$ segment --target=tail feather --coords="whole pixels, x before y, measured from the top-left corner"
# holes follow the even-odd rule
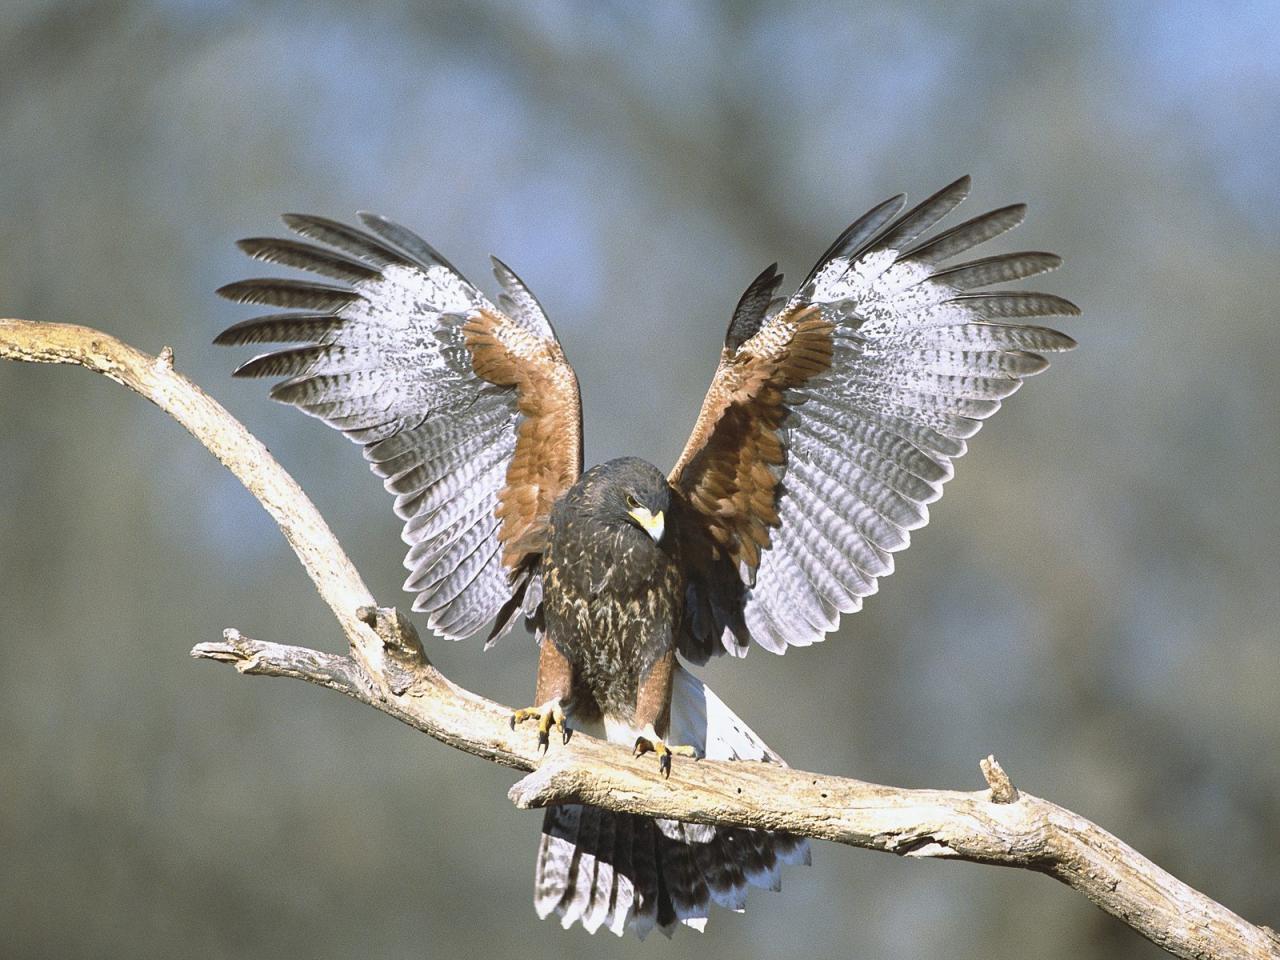
[[[712,897],[721,906],[739,913],[745,910],[747,894],[747,881],[745,872],[735,859],[726,835],[729,831],[720,831],[710,843],[695,848],[698,860]]]
[[[781,888],[781,873],[777,858],[767,834],[763,835],[750,831],[736,831],[736,846],[739,851],[739,861],[743,866],[749,884],[777,892]]]
[[[659,860],[667,894],[671,901],[674,915],[677,920],[705,919],[710,895],[708,884],[696,862],[692,844],[674,840],[664,834],[658,838]]]
[[[595,869],[589,901],[583,912],[581,921],[585,930],[594,934],[608,917],[611,905],[616,901],[616,882],[614,865],[616,858],[615,838],[617,821],[615,817],[602,816],[598,818],[597,845],[600,854],[595,857]]]
[[[610,906],[607,922],[609,930],[618,936],[623,936],[636,899],[635,871],[633,866],[634,828],[634,817],[614,817],[614,881],[610,896]]]
[[[633,836],[632,851],[632,877],[634,885],[634,899],[631,907],[632,917],[623,924],[634,931],[641,940],[645,937],[659,921],[659,905],[661,894],[660,872],[657,865],[656,834],[652,822],[642,818],[630,817]]]
[[[545,815],[536,869],[535,908],[540,918],[555,914],[566,929],[578,921],[592,934],[603,926],[620,937],[629,928],[643,939],[655,926],[668,937],[680,923],[702,931],[713,902],[740,913],[745,907],[748,886],[780,890],[782,864],[809,864],[810,856],[808,841],[791,835],[618,814],[595,807],[568,804],[549,808]],[[673,676],[670,742],[692,745],[709,758],[784,762],[701,682],[679,666]]]
[[[544,919],[558,909],[567,891],[571,889],[574,879],[571,875],[583,807],[575,805],[564,805],[550,809],[544,821],[543,832],[540,842],[535,883],[535,910],[540,918]]]
[[[579,814],[579,833],[569,870],[569,882],[556,911],[560,917],[562,926],[567,929],[580,919],[592,898],[596,876],[596,867],[603,853],[598,846],[599,828],[601,821],[605,819],[604,812],[596,808],[581,808]]]

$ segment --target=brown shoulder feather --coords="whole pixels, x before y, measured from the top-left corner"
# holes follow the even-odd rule
[[[462,329],[476,375],[497,385],[516,387],[518,408],[522,416],[514,454],[509,465],[496,514],[503,522],[498,536],[503,546],[503,561],[509,570],[516,570],[527,556],[543,549],[552,503],[575,482],[582,468],[582,428],[577,379],[558,342],[538,337],[503,314],[484,308],[472,312]]]
[[[832,357],[832,325],[814,305],[798,305],[785,311],[735,351],[726,347],[692,433],[668,480],[704,518],[710,535],[737,563],[756,568],[760,550],[770,543],[770,530],[778,525],[776,488],[785,453],[779,430],[786,413],[785,392],[828,370]]]

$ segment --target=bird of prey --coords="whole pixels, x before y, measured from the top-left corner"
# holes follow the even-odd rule
[[[985,288],[1053,270],[1060,258],[1038,251],[953,260],[1022,221],[1024,205],[1005,206],[940,232],[929,233],[968,193],[965,176],[909,210],[901,194],[874,207],[837,237],[791,296],[777,297],[782,278],[774,264],[752,281],[731,315],[718,368],[683,453],[669,473],[630,457],[583,470],[580,398],[575,375],[541,305],[511,269],[494,259],[498,300],[487,298],[420,237],[383,217],[360,213],[361,228],[307,214],[283,217],[297,239],[247,238],[239,247],[257,259],[318,274],[329,280],[255,279],[225,285],[218,293],[239,302],[285,309],[233,325],[217,337],[218,344],[301,343],[256,357],[236,369],[240,377],[281,377],[270,396],[318,417],[356,442],[394,500],[408,549],[406,587],[438,636],[463,639],[490,623],[489,644],[522,619],[541,645],[533,707],[516,711],[512,722],[535,719],[541,744],[573,727],[654,755],[666,774],[673,754],[783,762],[681,660],[698,666],[720,652],[743,657],[753,641],[774,653],[820,641],[871,594],[938,499],[969,439],[1026,377],[1045,369],[1044,353],[1071,349],[1073,339],[1027,320],[1079,312],[1056,295]],[[546,811],[536,866],[535,909],[593,932],[704,927],[711,903],[742,911],[748,885],[778,889],[780,863],[808,863],[808,843],[790,835],[657,820],[566,804]]]

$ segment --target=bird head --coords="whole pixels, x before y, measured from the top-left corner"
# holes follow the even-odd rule
[[[670,502],[670,488],[665,477],[656,468],[644,461],[634,458],[623,458],[604,465],[603,470],[606,474],[611,505],[618,511],[615,516],[625,517],[626,522],[637,527],[649,536],[655,544],[662,542],[666,529],[666,517]]]

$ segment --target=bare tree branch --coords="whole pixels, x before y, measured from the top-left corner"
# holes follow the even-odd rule
[[[293,677],[343,692],[453,747],[530,773],[512,787],[510,797],[519,808],[580,801],[619,811],[699,822],[778,830],[918,858],[947,858],[1031,869],[1057,878],[1176,957],[1210,960],[1280,960],[1280,937],[1269,928],[1252,924],[1180,881],[1095,824],[1052,803],[1019,791],[992,756],[980,763],[989,789],[973,792],[902,789],[761,764],[691,761],[679,764],[669,782],[658,775],[656,766],[613,745],[581,735],[541,757],[533,736],[509,728],[510,709],[456,686],[430,664],[411,624],[392,608],[377,608],[360,577],[309,500],[258,441],[213,400],[174,370],[171,350],[152,357],[90,328],[0,319],[0,357],[24,361],[80,364],[129,387],[171,414],[235,474],[273,516],[343,628],[351,653],[345,656],[248,639],[229,629],[221,641],[196,645],[191,656],[231,663],[244,674]]]

